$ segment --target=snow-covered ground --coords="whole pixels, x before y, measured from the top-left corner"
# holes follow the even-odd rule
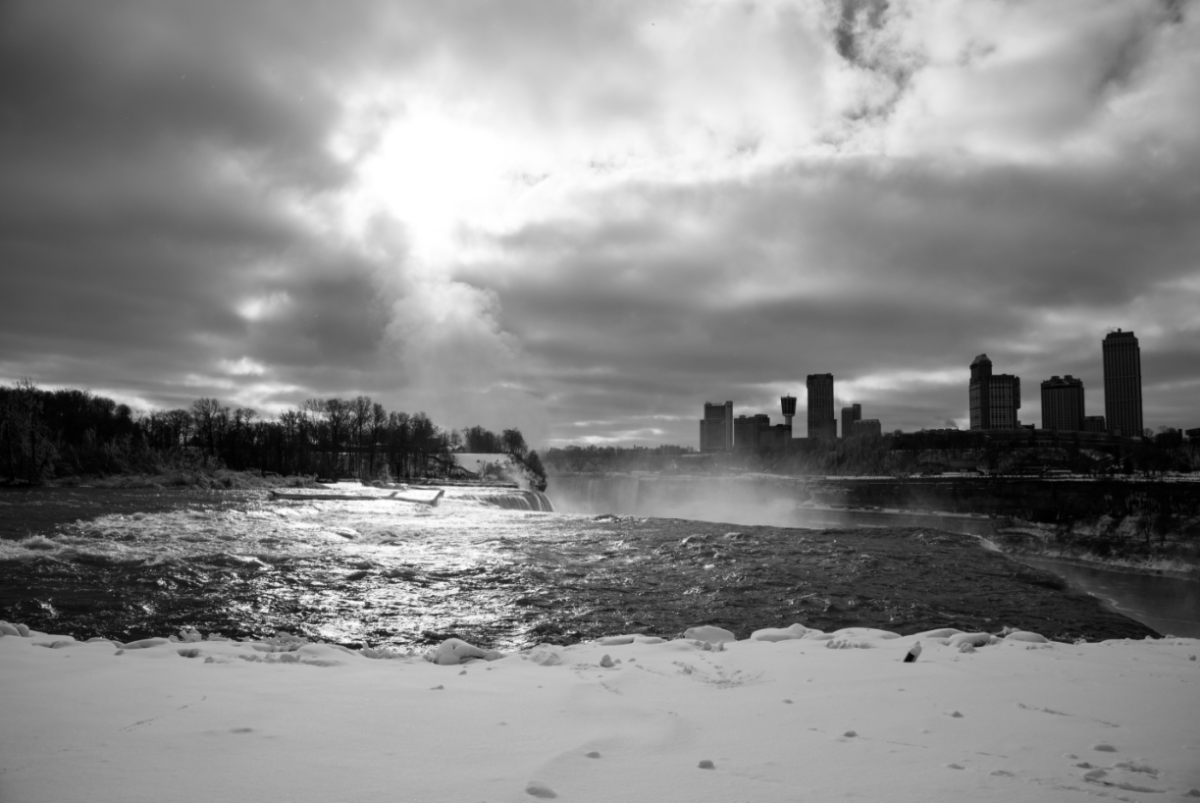
[[[472,803],[553,799],[594,803],[839,800],[934,801],[1182,800],[1200,797],[1200,639],[1174,639],[1065,644],[1017,634],[1004,639],[933,632],[896,639],[881,631],[849,630],[827,635],[797,627],[725,643],[723,631],[698,629],[679,641],[627,635],[568,647],[547,646],[458,664],[448,642],[441,665],[414,654],[359,652],[282,637],[265,642],[199,641],[199,633],[129,645],[33,633],[0,624],[0,675],[5,693],[0,709],[0,802],[17,803],[123,801],[403,801]],[[914,663],[902,660],[918,641],[923,649]]]

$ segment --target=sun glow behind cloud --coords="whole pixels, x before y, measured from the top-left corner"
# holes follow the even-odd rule
[[[1100,140],[1113,104],[1088,97],[1108,80],[1108,57],[1129,37],[1156,18],[1148,3],[1102,5],[1081,33],[1074,27],[1081,5],[1034,13],[987,1],[969,6],[923,2],[899,4],[847,3],[856,12],[844,18],[810,3],[686,3],[663,10],[624,8],[603,53],[582,46],[572,62],[556,61],[540,50],[490,53],[512,63],[504,68],[448,50],[394,79],[376,75],[347,90],[342,121],[329,148],[356,176],[342,203],[345,227],[361,236],[380,215],[401,223],[411,257],[428,270],[491,255],[492,238],[536,222],[597,213],[580,199],[642,185],[691,187],[730,179],[751,182],[798,165],[851,159],[932,159],[953,164],[967,158],[1016,164],[1101,158],[1108,152]]]
[[[348,205],[349,224],[360,231],[374,215],[384,214],[399,221],[404,227],[416,259],[427,264],[443,263],[457,256],[456,247],[465,224],[498,226],[520,198],[522,188],[509,178],[519,167],[524,155],[503,134],[432,108],[419,108],[391,122],[378,134],[378,145],[357,164],[357,186]]]
[[[804,374],[833,371],[845,402],[865,401],[888,428],[936,425],[965,411],[964,364],[981,351],[1028,383],[1070,371],[1098,389],[1098,341],[1107,327],[1125,326],[1142,337],[1147,386],[1185,387],[1195,370],[1197,210],[1200,8],[1171,0],[1066,0],[1045,4],[984,0],[668,0],[661,2],[376,3],[283,6],[250,0],[236,16],[219,4],[120,4],[103,10],[50,0],[14,6],[0,91],[24,125],[0,128],[0,169],[10,190],[0,245],[10,303],[0,327],[0,373],[108,387],[113,376],[146,376],[128,391],[163,406],[193,394],[262,407],[363,392],[396,409],[425,409],[448,426],[546,423],[547,435],[694,442],[699,403],[732,398],[738,410],[776,412],[779,394],[803,395]],[[1146,395],[1163,423],[1186,424],[1190,396]]]
[[[966,5],[918,1],[903,3],[682,3],[668,9],[579,10],[608,40],[596,50],[584,39],[564,53],[506,19],[486,41],[450,35],[431,59],[414,61],[394,77],[376,75],[349,89],[330,150],[355,176],[340,197],[341,230],[371,247],[383,221],[400,236],[382,252],[393,311],[388,333],[414,383],[454,390],[466,381],[524,404],[524,389],[538,387],[544,400],[559,398],[554,367],[529,358],[562,336],[540,318],[516,332],[505,319],[508,286],[532,288],[561,299],[574,297],[552,283],[591,285],[592,264],[606,274],[596,288],[614,299],[686,297],[694,313],[754,322],[756,311],[793,303],[818,315],[822,300],[849,312],[868,297],[885,314],[891,297],[909,298],[923,275],[944,270],[938,259],[974,262],[977,251],[941,253],[931,242],[971,223],[949,207],[945,225],[930,224],[936,209],[922,190],[932,182],[951,189],[994,171],[1103,167],[1122,155],[1140,80],[1161,67],[1154,59],[1124,74],[1121,51],[1148,47],[1161,15],[1150,2],[1100,4],[1093,15],[1073,0],[1056,9],[1024,9],[986,0]],[[940,362],[895,371],[837,366],[839,398],[876,404],[921,394],[957,397],[965,369]],[[1045,343],[1066,341],[1065,329],[1087,329],[1095,310],[1055,304],[1054,311],[1038,319],[1040,338],[1012,343],[1010,361],[1041,358]],[[590,414],[595,442],[663,436],[658,429]],[[570,372],[620,377],[619,362],[596,362],[590,351]],[[962,304],[959,284],[924,284],[922,294]],[[910,231],[926,231],[920,260],[904,261]],[[826,220],[825,225],[786,221],[788,205]],[[785,390],[803,397],[802,375],[835,366],[805,365]],[[847,238],[825,237],[824,228],[845,233],[862,210],[862,228]],[[253,320],[271,307],[255,301],[242,314]],[[776,343],[788,335],[745,325]],[[871,199],[857,196],[863,182],[877,187]]]
[[[501,72],[467,58],[456,63],[437,58],[390,83],[379,76],[350,89],[343,120],[329,147],[335,157],[352,168],[356,178],[342,205],[344,226],[361,236],[380,215],[400,222],[413,258],[428,268],[480,256],[489,235],[501,234],[544,219],[595,215],[594,196],[640,185],[687,186],[730,179],[750,181],[804,158],[828,158],[855,151],[843,134],[832,143],[830,125],[837,126],[839,111],[862,92],[861,81],[846,81],[822,29],[822,13],[791,3],[766,3],[756,7],[721,2],[680,5],[662,18],[632,7],[623,9],[619,25],[620,53],[581,51],[575,63],[539,64],[540,54],[521,53],[516,66]]]

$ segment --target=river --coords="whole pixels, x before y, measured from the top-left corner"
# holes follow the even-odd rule
[[[1063,560],[1025,556],[1020,558],[1021,562],[1056,573],[1064,578],[1071,586],[1101,599],[1108,608],[1149,626],[1164,635],[1200,638],[1200,582],[1174,577],[1122,570],[1115,570]]]
[[[713,493],[710,485],[694,498],[637,492],[637,482],[625,477],[572,477],[551,479],[550,495],[559,511],[581,513],[681,517],[740,525],[760,524],[818,529],[928,527],[987,539],[996,533],[994,521],[986,516],[904,510],[860,510],[798,504],[787,498],[789,485],[729,483],[722,492]],[[1010,559],[1057,574],[1073,589],[1098,598],[1109,609],[1155,629],[1160,634],[1200,638],[1200,581],[1050,558],[1009,555]]]
[[[1156,631],[1070,590],[1058,576],[979,547],[977,539],[930,526],[878,526],[823,530],[765,525],[736,526],[680,517],[598,516],[495,504],[498,500],[469,489],[449,489],[437,508],[377,499],[312,501],[273,499],[264,492],[125,491],[79,488],[0,492],[0,619],[54,633],[128,641],[193,628],[237,638],[264,638],[283,631],[350,646],[417,648],[456,636],[486,648],[513,649],[545,642],[562,644],[637,631],[671,638],[698,624],[716,624],[740,635],[797,622],[829,632],[846,627],[873,627],[909,634],[947,626],[969,631],[1031,630],[1061,641],[1142,638]]]

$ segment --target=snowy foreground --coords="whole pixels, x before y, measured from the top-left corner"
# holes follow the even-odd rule
[[[735,642],[717,628],[696,628],[685,641],[625,635],[564,648],[545,646],[514,654],[485,654],[453,639],[428,656],[359,652],[282,637],[266,642],[201,641],[195,632],[123,646],[105,640],[86,643],[0,623],[0,674],[5,692],[0,714],[0,801],[7,803],[126,801],[537,801],[829,801],[959,801],[1182,800],[1200,797],[1200,639],[1173,639],[1075,644],[1049,643],[1032,634],[1011,634],[1005,640],[947,630],[906,637],[863,628],[824,634],[795,626]],[[918,641],[923,648],[914,663],[903,660]]]

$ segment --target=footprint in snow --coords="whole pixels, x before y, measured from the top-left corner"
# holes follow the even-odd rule
[[[546,785],[534,782],[530,782],[525,789],[526,793],[531,796],[544,799],[553,799],[558,797],[557,793]]]

